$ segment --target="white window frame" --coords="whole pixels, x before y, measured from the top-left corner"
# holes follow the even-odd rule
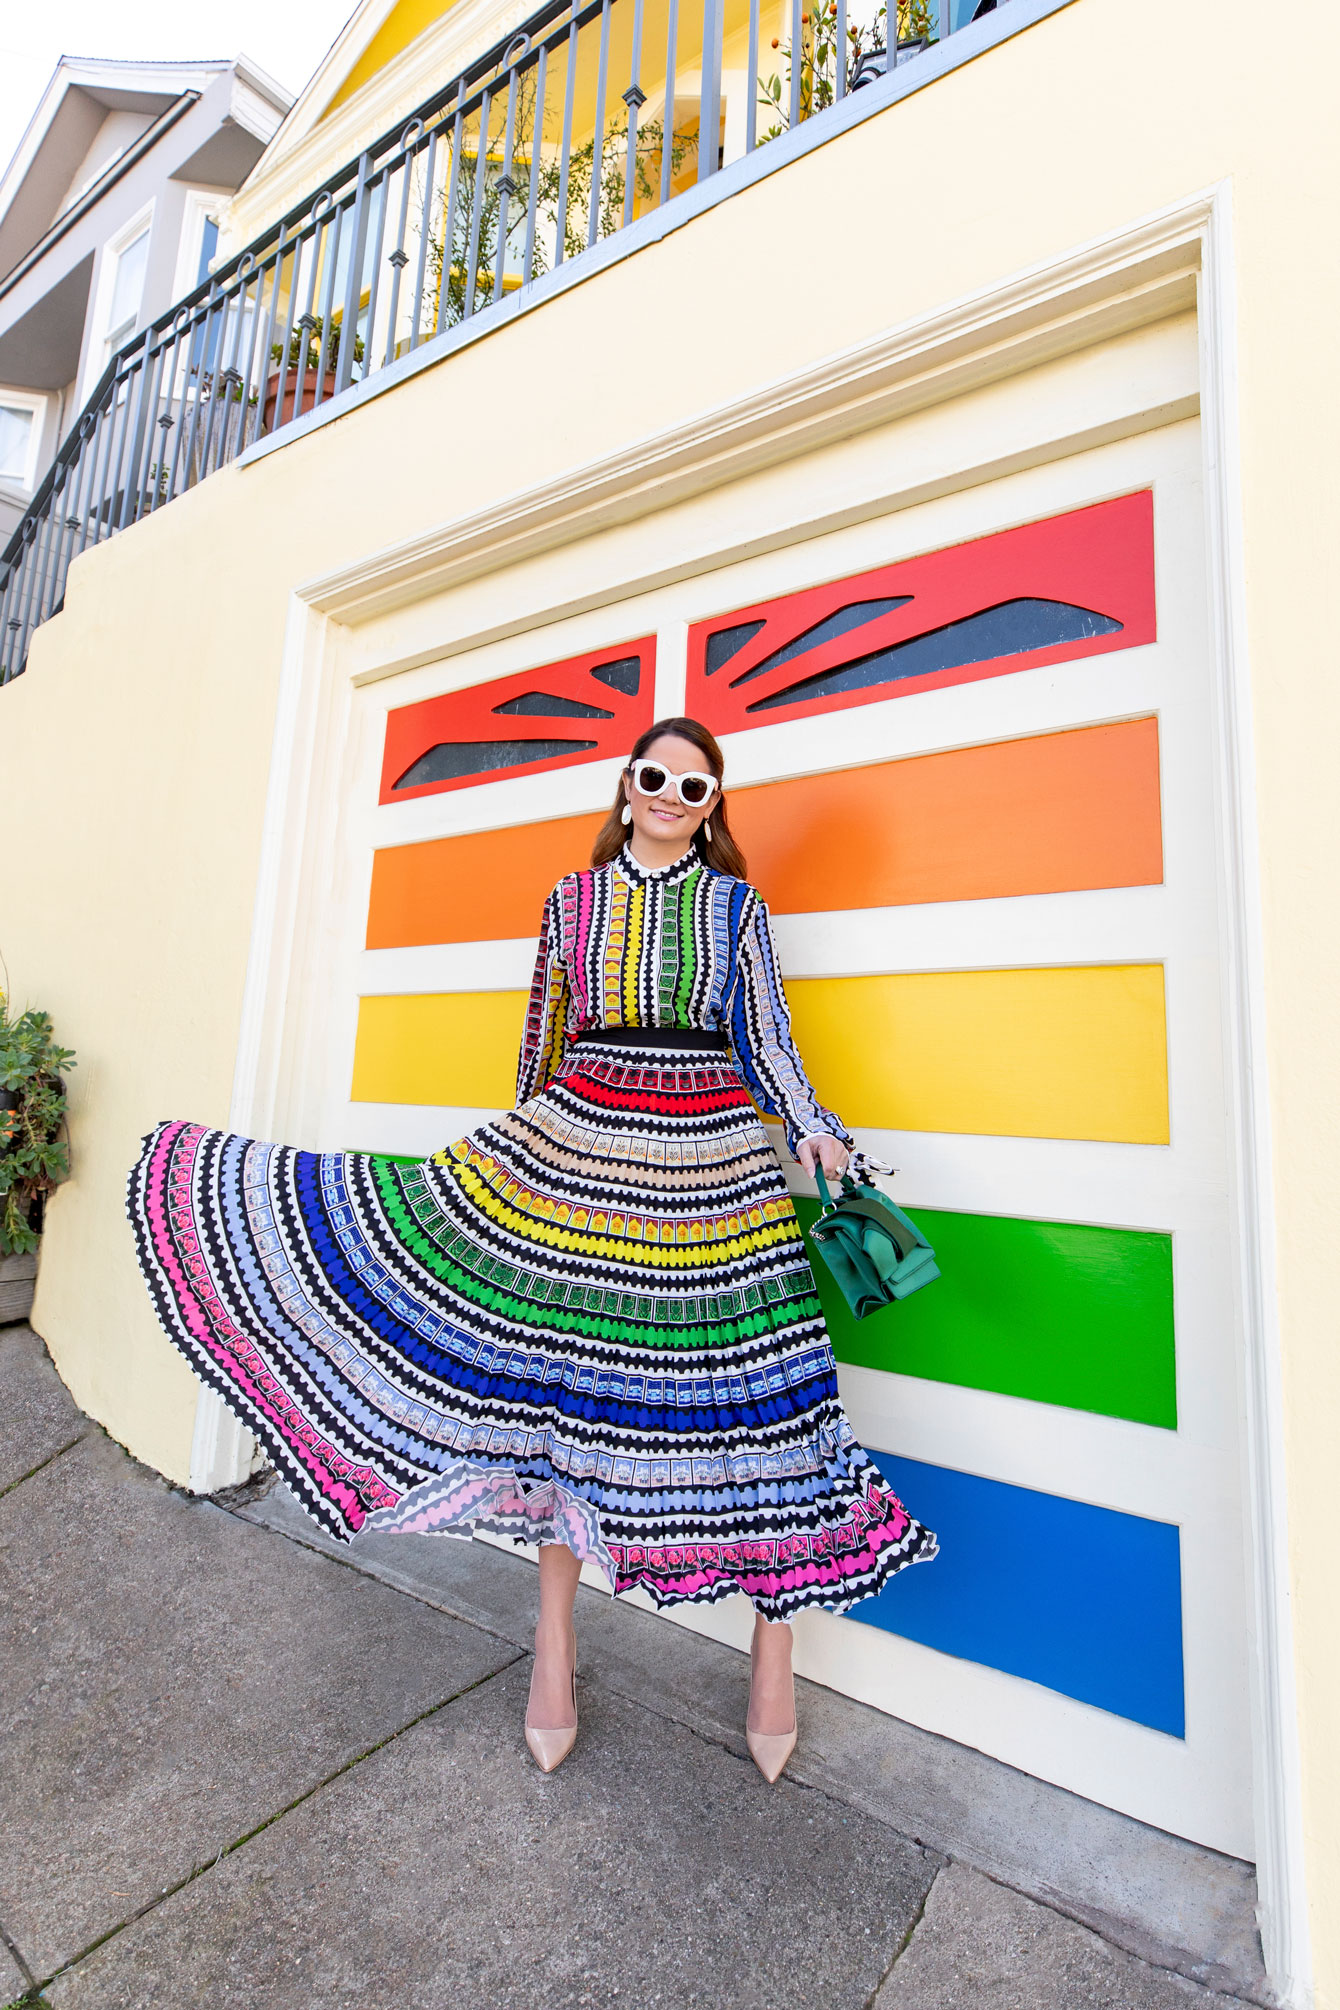
[[[9,484],[30,493],[35,487],[45,431],[48,398],[40,394],[8,389],[0,385],[0,406],[31,412],[33,419],[29,439],[27,456],[22,473],[17,476],[0,471],[0,483]]]
[[[182,224],[171,297],[175,302],[180,300],[197,287],[200,256],[206,219],[212,216],[222,231],[222,213],[226,200],[225,192],[201,188],[188,188],[185,195]]]
[[[152,230],[156,203],[152,199],[104,242],[100,259],[94,316],[91,325],[95,337],[89,344],[80,402],[85,403],[109,362],[108,341],[111,332],[111,312],[119,257],[148,229]]]

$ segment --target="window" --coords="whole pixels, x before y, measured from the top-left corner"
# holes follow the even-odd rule
[[[34,423],[34,415],[31,410],[0,404],[0,476],[22,483],[29,457],[31,436]]]
[[[200,285],[208,278],[211,266],[218,250],[219,228],[218,221],[207,213],[202,219],[200,251],[194,285]]]
[[[115,266],[106,342],[109,356],[134,332],[142,301],[150,238],[150,227],[146,224],[133,239],[114,252]]]
[[[30,490],[34,484],[46,401],[42,398],[0,391],[0,479]]]
[[[208,190],[186,189],[183,201],[182,218],[170,298],[179,300],[192,293],[210,277],[210,265],[218,255],[220,231],[218,194]]]
[[[519,774],[527,774],[622,754],[653,718],[655,639],[646,638],[543,666],[537,670],[465,688],[390,711],[387,720],[380,801],[385,804]]]
[[[1142,491],[721,615],[690,628],[686,709],[720,734],[1140,645],[1155,639],[1151,493]]]

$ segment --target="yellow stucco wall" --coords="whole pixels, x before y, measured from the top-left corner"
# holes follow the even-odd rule
[[[367,48],[329,98],[326,108],[329,112],[346,101],[364,84],[380,73],[424,31],[448,11],[454,0],[400,0],[369,42]]]
[[[1246,620],[1253,694],[1294,1612],[1317,2004],[1340,2006],[1340,1598],[1340,1385],[1331,1248],[1340,1205],[1340,1081],[1333,1019],[1340,986],[1340,794],[1333,775],[1340,716],[1328,571],[1338,531],[1334,470],[1340,460],[1334,331],[1340,323],[1340,255],[1332,215],[1340,22],[1327,8],[1264,18],[1244,0],[1187,0],[1143,32],[1123,0],[1077,3],[514,326],[248,471],[231,470],[75,566],[66,612],[38,635],[27,676],[0,695],[0,841],[8,858],[0,930],[17,1000],[45,1003],[80,1056],[72,1114],[76,1175],[52,1205],[36,1317],[77,1397],[145,1459],[184,1478],[194,1386],[153,1325],[121,1222],[121,1182],[140,1133],[165,1113],[224,1120],[233,1068],[286,606],[294,583],[589,459],[1227,180],[1231,185],[1240,397]]]

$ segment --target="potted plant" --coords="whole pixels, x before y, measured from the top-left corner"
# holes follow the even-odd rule
[[[54,1044],[49,1014],[31,1009],[12,1017],[5,994],[0,991],[0,1325],[25,1318],[31,1310],[46,1194],[69,1173],[68,1145],[60,1136],[65,1114],[65,1091],[60,1072],[74,1063],[73,1053]]]
[[[837,47],[837,0],[812,0],[801,14],[799,113],[802,122],[836,101],[839,54]],[[870,22],[848,21],[845,60],[846,89],[853,92],[884,74],[887,68],[888,0],[880,0]],[[929,47],[936,30],[935,22],[946,20],[948,0],[939,0],[939,14],[932,15],[931,0],[897,0],[895,17],[899,63]],[[772,48],[779,51],[787,66],[787,77],[776,74],[757,80],[759,107],[777,121],[759,135],[760,143],[777,137],[790,125],[790,71],[792,55],[791,42],[773,38]]]
[[[321,403],[333,396],[340,343],[340,322],[334,321],[327,335],[320,315],[305,315],[289,337],[286,354],[283,342],[273,342],[262,419],[262,431],[268,433],[311,411],[318,401],[318,379]],[[352,361],[357,365],[364,360],[363,338],[355,332]]]

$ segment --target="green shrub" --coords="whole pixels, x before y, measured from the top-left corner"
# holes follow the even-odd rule
[[[31,1009],[11,1018],[5,993],[0,992],[0,1256],[31,1251],[37,1246],[44,1196],[69,1174],[68,1144],[60,1137],[65,1111],[65,1093],[61,1073],[75,1063],[73,1053],[54,1044],[50,1015]]]

